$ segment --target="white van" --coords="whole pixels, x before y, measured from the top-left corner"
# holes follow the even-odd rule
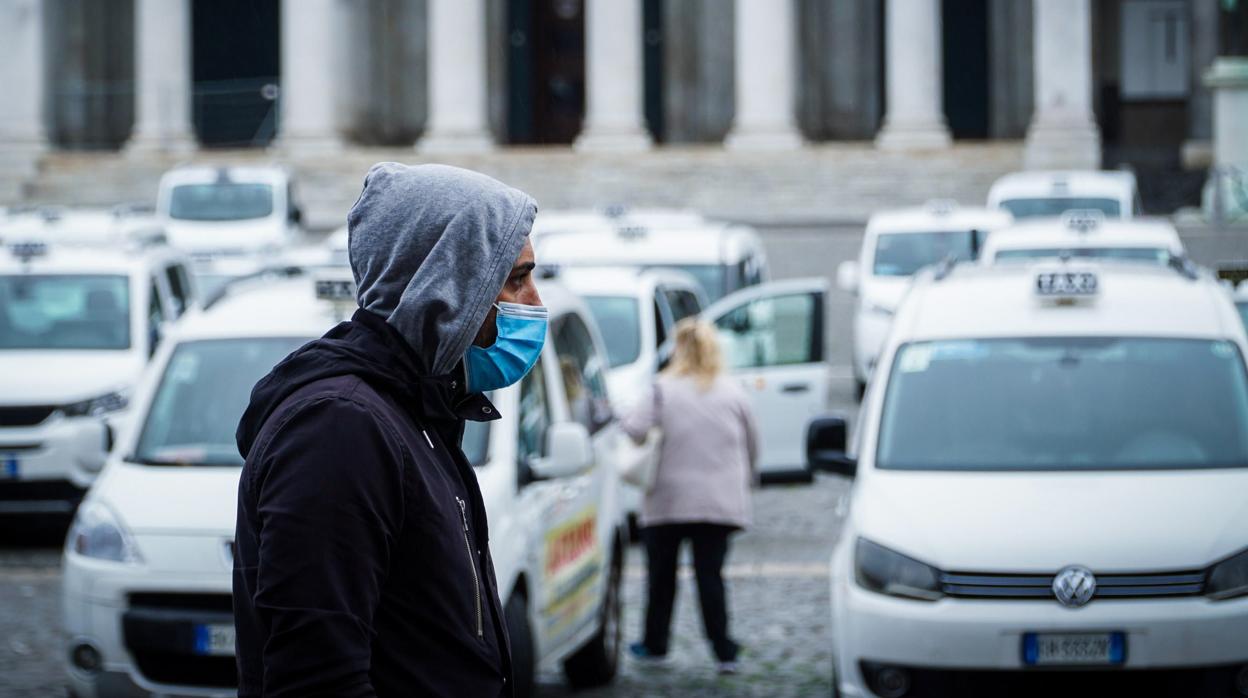
[[[706,220],[693,213],[681,211],[642,211],[609,217],[570,213],[540,214],[534,228],[533,240],[539,265],[561,268],[594,267],[621,267],[635,269],[669,268],[687,273],[698,281],[708,300],[714,301],[732,292],[761,283],[767,279],[768,271],[766,255],[759,235],[751,227]],[[543,214],[553,217],[544,221]]]
[[[982,264],[1028,264],[1044,259],[1098,260],[1160,264],[1164,265],[1184,256],[1185,250],[1177,230],[1168,221],[1143,219],[1123,220],[1107,220],[1097,211],[1072,211],[1063,215],[1061,219],[1032,219],[1021,222],[989,237],[980,254]]]
[[[302,212],[295,201],[292,175],[284,168],[273,166],[246,166],[230,167],[186,166],[167,171],[161,178],[157,197],[156,216],[170,244],[191,256],[206,296],[211,295],[231,279],[256,272],[272,262],[283,249],[301,238]]]
[[[355,308],[353,283],[340,276],[239,281],[215,306],[182,328],[160,353],[135,398],[135,420],[77,514],[63,554],[63,592],[67,671],[73,691],[80,697],[160,694],[231,695],[236,689],[231,593],[232,545],[241,460],[233,436],[253,384],[287,353],[323,333]],[[552,317],[546,350],[528,378],[491,396],[503,418],[491,423],[469,423],[462,444],[478,475],[491,526],[493,555],[515,662],[516,695],[528,695],[538,665],[561,662],[569,681],[578,687],[606,683],[615,675],[620,649],[620,590],[626,545],[618,508],[616,451],[625,439],[614,420],[607,399],[602,346],[585,305],[560,287],[545,282],[539,287]]]
[[[842,261],[837,271],[838,286],[856,297],[853,322],[852,367],[859,397],[863,393],[896,311],[910,284],[911,277],[922,268],[948,259],[969,260],[977,257],[979,249],[992,231],[1004,228],[1013,221],[1009,214],[998,210],[961,207],[949,201],[932,201],[921,207],[877,212],[869,218],[858,260]]]
[[[1243,695],[1248,692],[1248,388],[1248,337],[1225,290],[1212,277],[1188,265],[1156,266],[1046,260],[1024,267],[946,265],[919,278],[901,308],[861,410],[853,458],[845,456],[845,421],[832,419],[813,424],[808,447],[813,463],[854,477],[842,533],[831,558],[832,649],[837,688],[841,696],[980,695]]]
[[[1109,219],[1129,219],[1141,214],[1141,203],[1136,179],[1133,173],[1126,171],[1028,171],[1008,174],[997,180],[989,190],[987,207],[1005,209],[1017,220],[1036,217],[1057,217],[1070,210],[1099,210]]]
[[[95,249],[15,242],[0,251],[0,513],[70,513],[103,464],[114,437],[113,427],[123,416],[136,381],[164,336],[197,306],[196,295],[183,258],[167,248]]]

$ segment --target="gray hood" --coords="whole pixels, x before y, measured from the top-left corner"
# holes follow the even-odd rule
[[[362,193],[348,215],[349,255],[360,307],[382,317],[403,336],[412,347],[428,376],[449,374],[465,354],[503,286],[531,230],[537,210],[536,202],[528,195],[479,173],[443,165],[408,166],[396,163],[378,163],[367,174]]]

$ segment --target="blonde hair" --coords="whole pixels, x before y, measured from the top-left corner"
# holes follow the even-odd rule
[[[686,318],[677,323],[674,329],[675,343],[671,362],[664,372],[673,376],[690,377],[704,390],[710,389],[722,370],[722,355],[716,331],[710,323],[694,318]]]

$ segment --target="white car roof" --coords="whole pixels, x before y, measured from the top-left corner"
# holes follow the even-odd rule
[[[996,232],[987,239],[982,252],[983,259],[992,259],[999,250],[1022,249],[1106,248],[1115,247],[1144,247],[1166,249],[1176,254],[1183,254],[1184,248],[1180,237],[1174,226],[1167,221],[1143,219],[1122,220],[1112,219],[1097,222],[1094,226],[1085,232],[1081,232],[1061,220],[1038,218],[1021,222]]]
[[[677,270],[656,268],[645,270],[623,267],[587,267],[578,266],[560,270],[557,279],[582,296],[609,295],[639,296],[651,293],[653,288],[658,284],[684,287],[696,293],[701,293],[701,288],[695,278],[688,274]]]
[[[989,190],[988,206],[995,207],[1003,200],[1015,198],[1043,198],[1072,194],[1080,196],[1097,195],[1123,200],[1130,198],[1136,190],[1136,180],[1134,174],[1124,171],[1028,171],[1007,174],[996,181]]]
[[[289,277],[259,277],[234,284],[221,299],[196,317],[188,319],[176,332],[181,340],[218,339],[237,337],[319,337],[336,324],[349,318],[358,307],[354,302],[338,303],[316,298],[316,281],[323,278],[350,279],[350,272],[343,271],[327,274],[305,274]],[[552,318],[573,309],[581,310],[580,300],[556,282],[538,281],[538,290]]]
[[[753,251],[761,251],[761,242],[752,228],[719,222],[704,221],[695,225],[656,226],[626,225],[621,229],[612,228],[540,235],[534,241],[538,264],[565,266],[637,266],[683,264],[704,264],[713,265],[735,262]]]
[[[963,207],[943,202],[930,202],[926,206],[881,211],[872,215],[867,224],[866,236],[893,233],[922,232],[941,232],[979,229],[988,231],[1008,226],[1013,222],[1012,216],[1003,210],[978,207]]]
[[[1092,336],[1125,336],[1242,338],[1244,330],[1226,293],[1213,278],[1202,272],[1191,278],[1170,267],[1105,265],[1095,263],[1063,264],[1039,261],[1026,267],[959,264],[942,279],[939,271],[920,274],[897,314],[891,343],[935,339],[962,339],[1000,337]],[[1036,295],[1037,273],[1065,269],[1095,272],[1099,291],[1093,297],[1066,306]]]
[[[223,174],[230,180],[242,182],[261,182],[279,186],[284,185],[291,176],[285,168],[275,165],[221,166],[199,165],[191,165],[176,168],[165,173],[161,181],[161,186],[175,186],[185,184],[201,184],[217,182]]]

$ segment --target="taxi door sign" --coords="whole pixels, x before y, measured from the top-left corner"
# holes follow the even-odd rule
[[[602,555],[597,528],[597,511],[591,506],[548,531],[545,537],[543,555],[543,586],[545,590],[543,617],[548,633],[553,636],[578,629],[585,620],[594,618],[594,605],[598,583],[601,577]]]

